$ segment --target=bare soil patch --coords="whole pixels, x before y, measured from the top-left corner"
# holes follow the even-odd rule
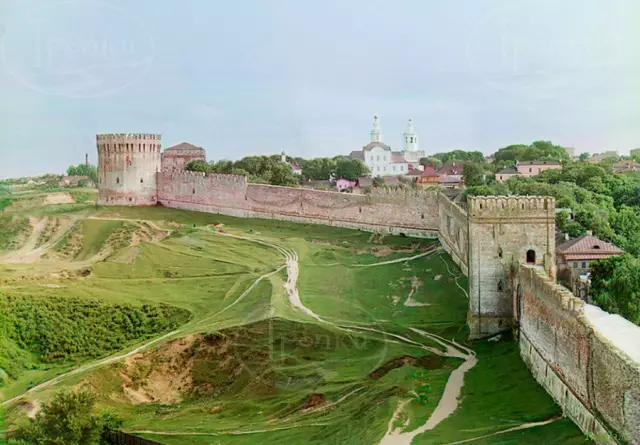
[[[393,359],[387,362],[370,373],[369,376],[372,380],[378,380],[394,369],[404,366],[413,366],[422,368],[427,370],[438,369],[442,367],[444,359],[440,356],[436,355],[431,355],[422,357],[404,356]]]
[[[69,193],[65,192],[57,192],[55,193],[50,193],[46,195],[44,202],[45,205],[68,204],[72,204],[76,202],[74,198]]]

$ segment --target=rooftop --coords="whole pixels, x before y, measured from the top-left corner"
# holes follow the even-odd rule
[[[520,174],[515,168],[511,167],[507,167],[497,172],[496,175],[499,174]]]
[[[520,165],[557,165],[561,166],[562,165],[560,161],[556,160],[534,160],[532,161],[521,161],[517,164]]]
[[[201,147],[199,147],[186,142],[182,142],[182,143],[169,147],[164,150],[164,152],[176,152],[180,151],[197,150],[206,151]]]
[[[568,254],[574,259],[580,258],[591,259],[605,258],[609,256],[624,253],[624,251],[612,244],[602,240],[592,235],[584,235],[568,241],[556,247],[557,252]],[[588,258],[588,256],[593,256],[593,258]]]

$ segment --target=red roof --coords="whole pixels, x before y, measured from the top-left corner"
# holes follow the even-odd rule
[[[422,174],[423,177],[430,177],[434,176],[437,177],[441,176],[437,173],[434,166],[432,165],[425,165]]]
[[[584,235],[566,242],[557,247],[556,250],[566,256],[567,260],[572,259],[592,259],[605,258],[614,255],[618,255],[625,252],[612,244],[601,240],[594,236],[590,235]]]
[[[438,171],[438,173],[442,174],[451,175],[461,175],[463,171],[464,166],[463,163],[457,162],[451,162],[443,165]]]
[[[392,154],[390,158],[392,164],[393,163],[405,163],[407,162],[404,157],[400,155],[396,155]]]

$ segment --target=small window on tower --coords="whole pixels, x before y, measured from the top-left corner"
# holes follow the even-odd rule
[[[116,183],[119,184],[120,183],[119,178],[117,178]]]
[[[140,183],[143,183],[144,182],[142,177],[141,179],[140,177]]]
[[[497,286],[497,290],[500,292],[504,291],[503,290],[503,285],[501,280],[499,280]]]

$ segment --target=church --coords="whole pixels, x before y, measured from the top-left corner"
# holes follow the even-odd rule
[[[407,175],[409,171],[422,168],[419,164],[419,159],[425,156],[425,151],[419,150],[418,139],[411,119],[409,119],[406,130],[402,135],[403,141],[403,147],[402,151],[392,151],[391,147],[383,142],[383,134],[378,116],[374,115],[373,127],[370,134],[370,142],[361,149],[363,150],[352,151],[349,156],[353,159],[358,159],[364,162],[369,169],[372,176],[386,176]]]

